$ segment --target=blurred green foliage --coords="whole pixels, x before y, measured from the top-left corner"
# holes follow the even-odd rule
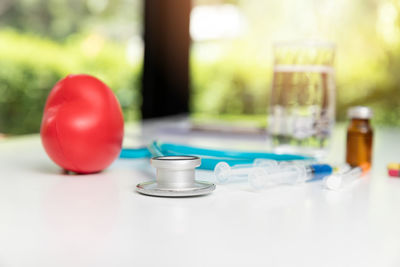
[[[135,39],[141,31],[142,1],[138,0],[0,0],[0,133],[13,134],[38,133],[43,110],[47,95],[56,82],[69,74],[85,73],[96,76],[106,83],[116,94],[124,112],[125,120],[137,119],[139,115],[140,96],[138,92],[140,67],[142,60],[140,42]]]
[[[141,28],[142,4],[142,0],[0,0],[0,27],[12,27],[21,32],[28,32],[48,38],[61,41],[72,34],[95,31],[100,32],[105,36],[110,36],[116,39],[121,40],[129,38],[135,34],[139,33]]]
[[[238,39],[212,40],[192,43],[191,62],[192,112],[202,118],[208,117],[235,120],[243,116],[248,120],[249,116],[262,123],[262,117],[266,118],[272,77],[272,43],[277,40],[288,40],[318,37],[334,41],[337,45],[336,69],[337,93],[337,120],[345,120],[347,108],[354,105],[369,105],[375,110],[374,122],[379,124],[400,125],[400,26],[400,2],[393,0],[322,0],[318,1],[274,0],[267,1],[251,0],[194,0],[193,4],[232,4],[238,7],[246,19],[246,33]],[[0,133],[19,134],[38,132],[44,104],[48,93],[56,82],[70,73],[85,73],[97,76],[110,86],[120,100],[126,120],[139,118],[141,53],[140,48],[129,52],[129,45],[140,43],[142,0],[0,0]]]
[[[267,88],[270,81],[270,69],[264,65],[255,62],[243,61],[232,53],[217,61],[210,62],[204,61],[193,52],[191,63],[192,95],[192,111],[195,113],[201,113],[213,115],[224,114],[238,115],[239,114],[265,114],[267,109],[268,99],[268,92]]]
[[[400,126],[400,2],[392,0],[363,0],[347,1],[343,0],[331,1],[326,0],[314,1],[274,0],[266,1],[244,0],[237,3],[247,22],[247,33],[240,38],[230,40],[205,42],[192,45],[191,61],[193,98],[191,103],[193,112],[197,114],[207,114],[211,117],[224,115],[254,114],[267,116],[273,69],[272,46],[273,42],[282,40],[315,39],[332,40],[336,45],[335,67],[336,71],[336,116],[339,121],[346,120],[346,113],[348,108],[355,105],[364,105],[372,107],[374,111],[373,123]]]
[[[124,112],[125,119],[133,119],[138,117],[138,104],[140,100],[138,92],[140,64],[133,66],[127,63],[125,50],[123,46],[109,41],[98,35],[84,35],[72,37],[63,43],[59,43],[28,34],[21,34],[11,30],[1,30],[0,36],[0,132],[8,134],[17,134],[34,133],[39,131],[42,114],[46,98],[54,84],[59,80],[69,74],[85,73],[96,76],[104,82],[116,93]]]
[[[214,61],[204,61],[193,52],[191,61],[192,81],[192,111],[198,115],[206,115],[210,118],[224,115],[228,117],[232,115],[255,115],[259,118],[263,114],[267,119],[267,112],[269,104],[269,96],[272,80],[272,61],[244,60],[243,47],[239,48],[234,48],[222,58]],[[347,109],[352,106],[361,105],[372,107],[374,111],[374,123],[384,125],[395,125],[400,126],[400,76],[398,72],[400,68],[400,49],[386,50],[386,55],[381,58],[353,63],[347,61],[338,63],[336,81],[336,117],[338,121],[346,120]]]

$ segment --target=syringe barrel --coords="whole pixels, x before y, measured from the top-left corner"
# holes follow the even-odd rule
[[[308,180],[312,177],[312,171],[310,167],[295,165],[288,165],[284,166],[278,166],[277,168],[268,170],[260,167],[253,168],[248,177],[249,183],[253,188],[257,189],[261,189],[278,185],[285,184],[295,184],[304,182]]]
[[[277,161],[273,160],[261,159],[256,159],[253,164],[240,164],[231,166],[225,162],[220,162],[215,166],[214,171],[214,175],[216,179],[219,183],[226,183],[230,181],[239,180],[246,180],[250,172],[254,167],[258,166],[264,168],[269,168],[267,169],[273,168],[278,165]]]

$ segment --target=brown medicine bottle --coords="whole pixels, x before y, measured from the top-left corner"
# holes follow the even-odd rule
[[[351,120],[350,124],[347,131],[347,143],[346,158],[346,162],[353,167],[359,166],[364,168],[364,170],[368,170],[371,166],[372,160],[372,150],[373,132],[372,128],[370,124],[370,120],[372,116],[372,111],[369,107],[357,106],[349,109],[348,112],[348,116]]]

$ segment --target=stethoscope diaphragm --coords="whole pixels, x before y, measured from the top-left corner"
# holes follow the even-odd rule
[[[215,189],[215,185],[211,183],[195,180],[195,168],[201,165],[201,160],[199,157],[191,156],[163,156],[159,157],[155,157],[151,159],[151,165],[157,169],[156,181],[140,183],[136,186],[136,190],[140,193],[153,196],[170,197],[181,197],[202,195],[210,193]]]

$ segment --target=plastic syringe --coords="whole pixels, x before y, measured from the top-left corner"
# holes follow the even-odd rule
[[[324,187],[330,190],[339,190],[349,185],[362,176],[363,170],[361,167],[355,167],[348,171],[343,173],[333,174],[328,176],[324,178]]]
[[[252,164],[230,166],[225,162],[220,162],[215,168],[214,173],[216,178],[219,183],[225,183],[235,181],[247,180],[256,188],[264,186],[261,184],[294,184],[298,182],[308,181],[308,180],[321,178],[332,173],[332,166],[325,164],[314,164],[308,165],[286,162],[277,163],[276,161],[266,160],[259,160]]]

